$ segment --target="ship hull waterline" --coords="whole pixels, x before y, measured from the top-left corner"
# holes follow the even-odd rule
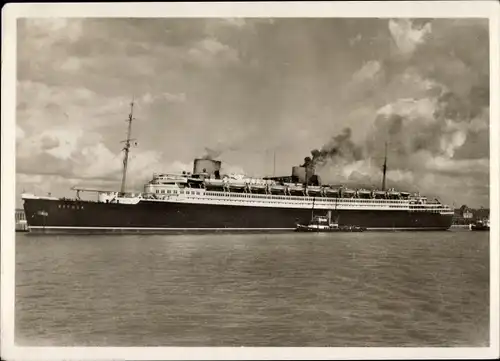
[[[141,201],[134,205],[73,200],[24,199],[24,208],[31,233],[63,233],[98,234],[149,233],[193,232],[284,232],[293,231],[297,224],[307,223],[311,218],[311,209],[301,208],[290,208],[220,205]],[[453,216],[427,212],[409,212],[405,210],[342,210],[337,212],[340,226],[354,224],[370,231],[437,231],[448,230],[451,226]],[[318,210],[318,215],[325,212]]]

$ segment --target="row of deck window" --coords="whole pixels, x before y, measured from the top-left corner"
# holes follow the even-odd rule
[[[185,194],[198,194],[199,196],[200,192],[192,191],[186,191],[168,190],[163,190],[165,189],[159,190],[158,189],[154,192],[162,194]]]
[[[392,204],[361,204],[353,202],[348,202],[347,204],[354,207],[358,207],[377,206],[386,206],[389,208],[401,208],[408,209],[408,205]],[[267,203],[295,204],[297,203],[291,202],[288,198],[288,202],[282,202],[272,201]],[[225,201],[237,201],[236,199],[219,198],[214,200]],[[339,205],[341,206],[345,206],[346,204],[347,203],[343,203]],[[287,200],[286,197],[285,200]],[[257,200],[252,200],[255,201]]]
[[[263,195],[232,193],[206,192],[203,194],[208,196],[244,198],[263,199],[273,199],[294,200],[299,201],[303,200],[308,201],[313,201],[314,197],[301,197],[269,195]],[[341,199],[332,198],[318,197],[320,201],[332,202],[349,203],[353,203],[388,204],[408,204],[408,202],[399,200],[398,201],[390,200],[359,199],[351,199],[339,198]],[[161,190],[156,189],[156,193],[165,194],[176,194],[199,195],[202,193],[198,191],[193,191]]]

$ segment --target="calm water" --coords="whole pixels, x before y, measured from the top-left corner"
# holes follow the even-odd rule
[[[489,234],[480,232],[438,232],[434,233],[290,234],[254,235],[87,236],[41,237],[18,234],[16,244],[16,342],[20,345],[88,346],[486,346],[489,340]]]

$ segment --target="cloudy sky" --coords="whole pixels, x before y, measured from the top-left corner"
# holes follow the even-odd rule
[[[487,20],[467,19],[165,19],[21,19],[18,23],[17,64],[16,190],[18,206],[22,191],[68,196],[73,185],[118,190],[122,163],[121,142],[126,136],[126,123],[131,97],[136,101],[133,134],[139,145],[132,149],[129,170],[129,189],[140,190],[153,172],[191,170],[193,158],[204,156],[207,147],[218,153],[226,172],[238,171],[253,175],[272,175],[274,152],[276,156],[276,175],[290,175],[292,165],[299,165],[315,148],[323,155],[316,168],[323,182],[380,186],[385,142],[388,142],[388,186],[416,190],[451,204],[488,207],[489,201],[489,60]]]

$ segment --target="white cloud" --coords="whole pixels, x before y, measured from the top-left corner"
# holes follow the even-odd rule
[[[437,105],[435,99],[423,98],[421,99],[400,99],[392,103],[386,105],[378,110],[376,114],[387,116],[394,114],[400,115],[411,121],[435,122],[434,115]]]
[[[78,66],[74,60],[67,60],[64,45],[76,43],[83,35],[83,22],[79,19],[56,18],[46,19],[41,19],[27,18],[22,23],[25,27],[22,31],[27,36],[19,37],[19,55],[18,59],[21,59],[29,66],[30,70],[39,73],[45,71],[47,64],[60,71],[61,67],[65,70],[74,70]]]
[[[366,80],[371,80],[378,74],[381,69],[381,65],[380,62],[375,60],[371,60],[371,61],[366,62],[360,69],[353,74],[352,81],[355,83],[361,83]]]
[[[82,36],[82,24],[81,20],[73,18],[25,18],[25,23],[28,28],[35,33],[50,35],[53,37],[60,36],[64,36],[72,40],[75,40]]]
[[[84,87],[79,87],[47,85],[39,82],[27,81],[22,81],[17,83],[18,98],[23,100],[22,104],[18,104],[17,115],[17,123],[24,129],[27,134],[39,134],[45,132],[49,129],[69,128],[68,132],[73,132],[75,128],[90,132],[104,124],[109,125],[113,123],[121,124],[129,112],[131,98],[126,96],[101,96],[91,90]]]
[[[59,159],[64,160],[70,159],[72,155],[77,149],[77,144],[83,133],[82,129],[74,127],[70,128],[64,128],[55,128],[47,129],[39,133],[36,133],[29,136],[23,136],[23,138],[18,140],[17,153],[17,157],[20,158],[35,157],[41,153],[45,152]],[[52,140],[51,146],[47,146],[47,141]]]
[[[74,157],[75,166],[74,169],[74,173],[76,177],[87,178],[103,178],[115,175],[121,170],[121,161],[117,154],[112,153],[108,148],[101,143],[98,143],[91,146],[87,146],[80,150],[77,156]]]
[[[471,121],[468,125],[468,127],[471,131],[476,132],[483,131],[489,129],[490,126],[489,121],[489,107],[484,107],[478,115],[474,118]]]
[[[60,65],[60,69],[62,70],[69,71],[76,71],[80,70],[81,66],[81,62],[79,58],[75,57],[69,57]]]
[[[139,152],[135,151],[129,156],[130,169],[130,173],[134,173],[138,177],[143,177],[150,176],[154,172],[158,171],[162,166],[162,153],[157,151],[143,151]]]
[[[456,160],[438,156],[439,157],[429,158],[425,164],[426,169],[443,173],[449,172],[457,175],[461,174],[466,175],[479,174],[479,173],[483,174],[488,173],[489,169],[489,160],[485,159],[481,159],[477,160],[466,159]]]
[[[30,41],[41,49],[49,47],[62,40],[74,42],[81,38],[83,34],[83,25],[82,20],[71,18],[26,18],[24,23],[30,35]]]
[[[223,21],[230,25],[234,26],[238,28],[244,27],[247,23],[245,19],[243,18],[225,18],[221,20]]]
[[[165,99],[170,102],[185,102],[187,98],[185,93],[174,94],[170,93],[163,93],[162,96]]]
[[[199,44],[199,49],[202,49],[211,54],[216,54],[224,51],[228,49],[229,47],[221,43],[217,40],[213,38],[206,38],[197,44]]]
[[[352,46],[361,41],[362,37],[362,35],[360,34],[358,34],[354,37],[349,39],[349,45]]]
[[[42,136],[49,136],[53,138],[58,140],[58,146],[51,149],[46,152],[50,154],[59,159],[69,159],[75,151],[77,151],[78,142],[84,134],[82,129],[74,127],[72,128],[63,128],[51,130],[48,130],[42,133]]]
[[[400,82],[402,87],[415,88],[415,90],[426,91],[433,90],[431,89],[436,89],[442,92],[446,90],[445,86],[436,82],[436,81],[422,77],[422,76],[414,67],[408,67],[405,71],[398,79]]]
[[[154,101],[155,97],[148,92],[149,93],[144,94],[140,99],[141,102],[145,104],[150,104]]]
[[[187,97],[185,93],[176,93],[178,94],[165,92],[157,95],[152,95],[151,93],[147,92],[138,99],[139,106],[140,105],[148,105],[158,100],[164,100],[168,102],[175,103],[182,103],[186,101]]]
[[[407,19],[390,19],[388,25],[392,36],[398,48],[402,53],[407,54],[411,53],[415,50],[417,46],[425,40],[425,36],[432,32],[432,27],[430,23],[428,23],[420,29],[413,26],[412,20]]]
[[[238,60],[238,55],[235,49],[233,49],[229,46],[222,43],[216,39],[212,37],[207,37],[200,41],[195,44],[195,46],[188,50],[188,57],[192,60],[201,65],[216,65],[219,61],[230,62],[234,62]]]
[[[440,146],[442,151],[450,158],[454,155],[456,149],[462,146],[465,142],[467,138],[467,134],[463,131],[458,130],[450,133],[443,134],[440,140]]]

